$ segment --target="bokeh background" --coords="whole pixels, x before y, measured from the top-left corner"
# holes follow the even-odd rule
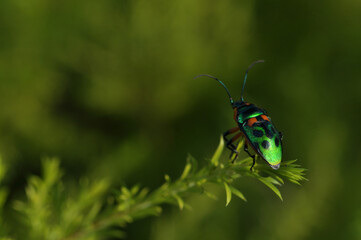
[[[163,240],[170,239],[361,239],[360,123],[361,109],[361,0],[295,1],[256,1],[132,0],[75,1],[15,0],[2,0],[0,4],[0,152],[9,169],[5,183],[10,191],[6,213],[9,219],[13,219],[12,201],[23,197],[28,175],[41,173],[41,158],[48,156],[59,157],[67,179],[76,179],[86,176],[91,179],[107,177],[116,186],[140,183],[153,189],[162,184],[164,172],[176,177],[180,174],[188,152],[199,160],[210,157],[217,146],[220,134],[235,125],[225,91],[214,80],[205,78],[193,79],[196,75],[206,73],[219,77],[228,87],[235,98],[239,98],[245,69],[254,60],[265,59],[266,63],[255,66],[250,72],[245,93],[245,99],[267,109],[277,127],[284,135],[284,159],[299,159],[299,163],[308,169],[307,181],[300,187],[289,183],[282,187],[283,202],[261,184],[252,180],[242,179],[239,185],[249,202],[235,200],[225,209],[223,189],[214,189],[219,201],[196,195],[187,198],[193,211],[180,211],[174,207],[166,207],[161,217],[144,219],[130,225],[125,229],[129,239]]]

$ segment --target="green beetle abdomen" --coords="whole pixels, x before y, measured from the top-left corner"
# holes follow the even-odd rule
[[[271,122],[262,119],[262,120],[258,121],[251,126],[245,123],[242,129],[248,140],[252,146],[255,151],[274,168],[278,168],[282,158],[282,146],[279,133],[276,131]]]
[[[254,150],[274,169],[278,169],[282,158],[282,146],[281,137],[280,133],[276,130],[271,121],[266,113],[263,109],[257,107],[253,104],[242,102],[237,107],[237,111],[238,115],[237,122],[240,128],[246,137],[248,141]]]

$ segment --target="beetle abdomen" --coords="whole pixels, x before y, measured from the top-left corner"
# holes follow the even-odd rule
[[[280,138],[280,134],[278,132],[274,127],[270,121],[265,120],[260,117],[256,117],[261,119],[256,122],[251,126],[244,124],[242,130],[251,144],[254,150],[265,160],[274,168],[278,168],[281,161],[282,155],[282,143]]]
[[[262,109],[257,107],[253,104],[243,102],[237,107],[237,111],[238,115],[237,122],[241,130],[244,134],[252,147],[266,162],[270,164],[272,168],[278,169],[282,156],[282,146],[281,137],[279,133],[275,128],[266,112]]]

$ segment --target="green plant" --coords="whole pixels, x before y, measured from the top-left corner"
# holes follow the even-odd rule
[[[27,201],[16,201],[14,207],[24,215],[24,236],[28,239],[94,239],[103,238],[107,235],[122,237],[125,233],[110,226],[124,226],[138,219],[153,215],[158,215],[162,212],[161,204],[176,204],[181,210],[187,206],[184,199],[187,195],[197,192],[213,198],[217,197],[207,191],[207,184],[214,184],[224,187],[226,194],[226,206],[234,195],[246,201],[245,195],[233,185],[234,181],[242,177],[251,177],[259,180],[276,193],[278,197],[282,200],[281,194],[277,187],[284,184],[283,178],[297,184],[304,179],[304,169],[295,164],[295,160],[283,162],[281,168],[277,171],[262,163],[255,166],[254,171],[250,171],[251,158],[239,159],[233,164],[228,160],[224,162],[220,161],[224,145],[222,137],[220,143],[212,158],[204,166],[199,168],[197,162],[192,156],[188,156],[186,165],[180,177],[173,182],[169,176],[165,174],[165,184],[151,192],[137,185],[131,188],[122,187],[119,191],[108,197],[109,183],[104,180],[90,182],[82,179],[75,189],[71,189],[60,180],[63,174],[59,167],[59,162],[56,158],[43,161],[43,177],[31,176],[26,191]],[[237,148],[240,149],[243,145],[242,141]]]
[[[7,196],[8,192],[6,188],[3,186],[2,185],[3,180],[6,172],[6,168],[1,158],[0,159],[0,240],[9,240],[11,239],[6,237],[6,233],[7,233],[5,229],[5,222],[3,218],[3,210],[4,206]]]

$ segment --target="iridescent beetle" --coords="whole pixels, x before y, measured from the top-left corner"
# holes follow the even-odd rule
[[[262,60],[258,60],[251,64],[246,71],[241,94],[241,100],[234,102],[226,86],[220,80],[215,77],[205,74],[200,75],[196,77],[206,76],[214,79],[221,83],[227,92],[232,107],[234,111],[234,120],[237,122],[238,126],[227,131],[223,134],[224,140],[225,138],[227,148],[231,150],[235,155],[234,161],[238,156],[238,152],[234,143],[238,139],[243,135],[245,138],[244,151],[253,159],[253,163],[250,169],[251,171],[255,164],[255,155],[252,155],[248,150],[248,144],[252,147],[256,154],[263,158],[273,169],[278,169],[280,165],[282,157],[282,133],[276,130],[270,118],[265,110],[258,107],[253,104],[244,101],[243,94],[248,72],[256,63],[265,62]],[[229,140],[227,136],[234,133],[238,133]]]

